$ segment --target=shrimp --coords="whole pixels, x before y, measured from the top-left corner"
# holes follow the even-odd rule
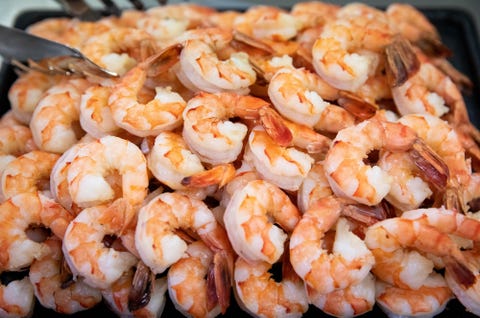
[[[369,227],[365,234],[365,242],[375,257],[375,262],[372,271],[379,279],[400,288],[415,289],[420,288],[432,272],[434,266],[434,262],[420,253],[429,253],[444,259],[452,259],[461,264],[465,264],[465,260],[457,244],[452,240],[448,234],[426,223],[421,219],[399,217],[395,217],[381,221]],[[431,219],[435,220],[435,216]]]
[[[18,280],[14,280],[6,284],[0,284],[0,316],[7,318],[22,317],[31,317],[33,313],[35,302],[34,289],[31,283],[28,276]]]
[[[270,104],[263,100],[252,96],[245,96],[232,93],[222,93],[212,94],[202,92],[189,100],[183,114],[184,123],[182,133],[184,140],[193,152],[199,156],[200,160],[213,165],[232,162],[236,159],[242,150],[243,146],[243,142],[248,130],[247,126],[243,123],[230,121],[229,119],[235,117],[250,119],[261,119],[262,109],[268,108]]]
[[[385,313],[390,317],[400,317],[398,316],[409,317],[419,316],[426,317],[432,317],[442,312],[445,308],[447,304],[453,297],[452,293],[444,278],[439,274],[433,273],[425,280],[423,285],[416,289],[407,289],[396,287],[381,281],[377,279],[376,286],[376,302]]]
[[[128,251],[118,250],[112,247],[107,247],[105,237],[117,238],[121,236],[134,217],[132,209],[124,199],[119,199],[110,204],[100,205],[93,207],[83,209],[70,223],[67,228],[63,240],[62,249],[65,259],[71,270],[74,277],[82,277],[87,284],[95,288],[105,289],[111,286],[114,282],[120,278],[123,273],[135,265],[138,261],[136,257]]]
[[[154,7],[151,8],[146,11],[149,15],[162,19],[168,18],[178,20],[183,20],[188,21],[187,29],[192,29],[200,27],[207,19],[218,11],[210,7],[193,3],[178,3],[174,4],[172,3],[167,5]]]
[[[33,236],[36,228],[49,228],[58,238],[63,238],[66,229],[73,216],[59,204],[53,200],[37,192],[38,193],[24,193],[18,194],[3,202],[0,206],[0,227],[2,235],[1,239],[0,264],[0,271],[8,270],[13,271],[22,269],[29,266],[33,261],[46,255],[49,250],[48,246],[38,239]]]
[[[117,27],[91,36],[82,46],[82,52],[95,63],[102,67],[121,75],[123,75],[129,70],[155,52],[156,48],[155,42],[152,36],[143,30],[125,27]]]
[[[221,309],[215,298],[211,299],[209,288],[215,287],[209,286],[207,278],[211,267],[213,263],[213,252],[201,241],[197,241],[189,244],[183,257],[170,267],[167,274],[168,280],[168,288],[169,294],[177,310],[189,317],[216,317],[221,313]]]
[[[45,92],[44,96],[38,103],[32,115],[30,126],[35,143],[41,150],[58,153],[62,153],[74,144],[85,134],[79,124],[79,105],[82,93],[92,84],[84,79],[76,78],[74,79],[67,79],[53,86]]]
[[[335,4],[318,1],[306,1],[302,2],[298,2],[293,5],[289,13],[300,21],[303,28],[309,28],[318,26],[322,26],[329,21],[336,18],[335,17],[338,11],[341,7]]]
[[[59,167],[55,168],[52,173],[61,173],[54,181],[53,191],[57,191],[56,195],[58,196],[59,187],[67,186],[68,192],[64,194],[70,197],[71,201],[80,207],[88,207],[110,202],[118,198],[124,198],[133,207],[140,205],[147,194],[148,178],[146,159],[140,149],[134,144],[124,139],[113,136],[108,136],[79,145],[72,153],[60,159]],[[65,164],[67,185],[62,183],[64,176],[62,170]],[[68,197],[64,202],[69,202]]]
[[[233,247],[238,254],[249,261],[263,261],[272,264],[278,261],[284,250],[284,243],[287,238],[288,234],[292,232],[300,218],[300,213],[297,208],[280,188],[264,180],[254,180],[249,182],[243,187],[234,193],[227,206],[224,215],[224,222],[227,233]]]
[[[13,112],[11,109],[6,112],[0,117],[0,128],[5,127],[9,127],[17,125],[23,125],[23,123],[18,120],[13,113]]]
[[[186,87],[195,92],[203,91],[211,93],[224,92],[233,92],[245,95],[249,92],[249,86],[256,82],[256,74],[249,62],[249,56],[244,52],[234,52],[228,55],[225,59],[221,59],[217,54],[227,47],[233,38],[231,31],[220,28],[207,28],[198,30],[186,32],[176,40],[184,45],[183,49],[180,55],[180,62],[176,72],[179,79]]]
[[[332,132],[337,132],[346,127],[355,124],[355,118],[346,110],[339,106],[333,105],[325,100],[337,100],[339,97],[339,91],[328,84],[317,75],[304,69],[288,68],[282,68],[276,72],[270,81],[268,88],[268,94],[274,106],[279,112],[288,119],[300,124],[320,130]]]
[[[16,119],[22,123],[28,125],[32,117],[33,112],[41,98],[49,88],[59,81],[60,77],[48,75],[40,72],[31,71],[22,74],[17,78],[8,91],[8,99],[10,103],[11,109]]]
[[[102,300],[102,296],[100,290],[91,287],[84,283],[82,279],[71,281],[69,276],[65,274],[65,270],[61,267],[63,266],[62,243],[58,238],[48,238],[45,242],[49,249],[49,252],[41,258],[34,261],[30,267],[29,274],[30,281],[34,287],[35,295],[41,304],[46,308],[52,309],[58,313],[67,314],[71,314],[92,308]]]
[[[312,207],[304,214],[292,234],[290,240],[290,260],[295,271],[306,283],[310,287],[319,293],[324,294],[359,283],[367,276],[374,263],[374,257],[365,244],[360,238],[351,232],[346,219],[340,217],[345,204],[335,197],[329,196],[316,201]],[[336,227],[335,239],[331,253],[322,246],[327,231]]]
[[[56,154],[40,151],[33,151],[18,157],[9,163],[5,168],[1,176],[0,187],[0,196],[7,199],[17,194],[26,192],[49,191],[50,185],[49,181],[50,175],[54,165],[60,156]]]
[[[373,275],[369,273],[360,283],[354,284],[344,289],[339,289],[327,294],[323,294],[316,291],[310,287],[307,287],[307,292],[309,303],[320,309],[329,315],[337,317],[355,317],[366,313],[372,310],[375,303],[375,279]]]
[[[92,136],[98,138],[108,135],[118,135],[120,128],[115,122],[110,108],[108,102],[112,88],[100,85],[96,85],[88,88],[82,95],[79,107],[80,111],[79,120],[81,128]]]
[[[186,242],[178,235],[180,230],[192,231],[198,235],[207,246],[215,252],[224,252],[233,256],[231,247],[224,229],[219,225],[211,211],[204,202],[176,192],[166,192],[158,195],[147,204],[141,208],[138,214],[138,220],[135,232],[135,245],[143,262],[156,274],[161,273],[182,258],[188,246]]]
[[[167,281],[166,277],[155,278],[151,277],[144,278],[137,275],[144,276],[137,267],[135,271],[132,269],[126,272],[107,289],[102,290],[103,297],[109,307],[118,315],[124,317],[159,317],[162,313],[164,309],[166,301]],[[135,299],[134,295],[137,288],[146,288],[141,295],[142,299]],[[141,280],[140,284],[137,284],[137,280]]]
[[[305,178],[303,180],[298,190],[297,197],[297,204],[300,211],[304,213],[313,205],[315,201],[333,194],[327,179],[324,171],[323,162],[315,162]]]
[[[310,170],[315,159],[308,154],[293,147],[283,147],[277,144],[267,133],[261,126],[257,126],[252,129],[248,138],[247,151],[246,149],[245,158],[256,170],[264,179],[283,189],[295,191],[298,190],[302,182]],[[298,138],[298,134],[292,134]]]
[[[138,93],[143,86],[147,78],[149,69],[158,67],[162,69],[167,68],[177,62],[177,56],[181,47],[177,45],[167,48],[159,53],[152,56],[132,69],[120,79],[118,83],[114,86],[109,97],[108,101],[113,117],[114,122],[120,127],[137,136],[144,137],[150,135],[156,135],[161,131],[174,129],[180,126],[182,118],[181,116],[186,104],[182,96],[167,87],[156,87],[156,96],[145,104],[138,101]]]
[[[38,148],[35,143],[30,129],[22,125],[14,125],[12,126],[0,127],[0,173],[2,172],[6,165],[17,157],[28,152],[39,149]]]
[[[377,149],[384,151],[406,152],[417,151],[417,146],[423,148],[419,151],[419,156],[427,161],[432,157],[440,166],[437,171],[428,171],[423,174],[424,178],[432,175],[435,179],[438,175],[441,180],[431,180],[437,183],[439,187],[444,187],[448,169],[435,153],[422,142],[411,128],[400,123],[388,122],[380,113],[375,116],[356,125],[341,130],[334,139],[331,147],[327,153],[324,162],[324,168],[330,184],[335,194],[348,198],[367,205],[376,205],[390,192],[393,177],[376,165],[372,166],[365,164],[364,160],[370,151]],[[416,165],[421,166],[420,159],[412,157]]]
[[[235,263],[235,274],[234,278],[236,291],[236,298],[239,304],[242,308],[253,316],[258,317],[301,317],[308,309],[308,302],[304,283],[295,273],[291,268],[288,258],[288,248],[282,260],[282,281],[279,282],[274,279],[271,272],[272,264],[262,261],[251,262],[239,257]]]
[[[157,179],[169,187],[176,190],[183,189],[194,184],[200,186],[207,186],[211,184],[219,184],[220,187],[227,183],[233,176],[235,170],[231,164],[217,166],[207,171],[196,154],[191,153],[182,137],[174,132],[161,132],[155,139],[153,146],[147,155],[147,164],[149,169]]]
[[[334,87],[353,92],[359,89],[377,70],[381,63],[381,58],[380,54],[383,49],[391,40],[392,35],[386,15],[381,11],[360,3],[354,3],[343,6],[337,13],[336,19],[329,23],[325,24],[321,35],[315,42],[312,49],[313,65],[317,73],[327,82]]]

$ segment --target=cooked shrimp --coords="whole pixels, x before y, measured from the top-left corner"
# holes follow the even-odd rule
[[[207,279],[211,267],[213,263],[213,253],[201,240],[190,244],[185,252],[184,256],[171,266],[168,272],[168,288],[169,294],[177,310],[188,317],[216,317],[221,313],[221,309],[216,299],[211,299],[209,288],[215,287],[208,284]]]
[[[234,278],[236,291],[236,298],[241,308],[255,317],[301,317],[308,309],[308,302],[304,283],[295,273],[291,268],[288,258],[288,250],[286,250],[282,262],[282,281],[278,282],[272,276],[271,269],[272,265],[268,262],[260,261],[251,262],[246,260],[239,256],[235,263],[235,274]]]
[[[13,113],[13,112],[11,109],[6,112],[0,117],[0,128],[7,127],[9,127],[17,125],[23,125],[23,123],[18,120]]]
[[[179,193],[171,193],[165,192],[157,196],[139,210],[138,221],[135,233],[135,244],[141,258],[145,264],[151,268],[154,273],[162,273],[173,264],[177,262],[185,253],[187,249],[187,243],[177,233],[182,230],[192,231],[198,235],[207,246],[215,252],[223,251],[227,253],[231,253],[231,247],[224,229],[219,225],[211,211],[204,202]]]
[[[28,152],[38,149],[35,143],[30,129],[22,125],[14,125],[12,126],[0,127],[0,174],[7,164],[17,157]]]
[[[193,3],[172,3],[167,5],[161,6],[153,7],[147,10],[147,13],[152,16],[159,18],[169,18],[179,20],[185,20],[189,22],[187,29],[192,29],[196,28],[200,26],[213,14],[218,11],[208,6],[201,5]]]
[[[0,195],[3,199],[7,199],[17,194],[26,192],[49,191],[50,187],[49,178],[54,165],[58,159],[60,155],[41,151],[32,151],[17,158],[10,162],[5,168],[1,176]]]
[[[300,21],[303,28],[309,28],[318,26],[322,26],[328,21],[334,19],[338,11],[341,7],[335,4],[318,1],[305,1],[301,2],[298,2],[293,5],[289,13]]]
[[[154,53],[156,49],[156,45],[152,36],[145,31],[126,27],[117,27],[107,31],[93,35],[83,44],[82,51],[87,57],[102,67],[121,75],[124,74],[138,63]]]
[[[297,204],[300,211],[304,213],[311,207],[314,202],[322,198],[332,195],[333,193],[326,177],[323,165],[323,162],[315,162],[310,170],[306,176],[303,180],[298,190],[297,197]]]
[[[298,190],[302,182],[309,172],[314,161],[314,158],[308,154],[293,147],[283,147],[277,144],[267,133],[261,126],[257,126],[252,129],[248,138],[248,146],[245,154],[245,158],[266,181],[270,182],[283,189],[295,191]],[[292,134],[297,138],[299,135]]]
[[[310,287],[307,287],[307,293],[309,302],[329,315],[337,317],[353,317],[364,314],[372,310],[375,303],[375,277],[369,273],[360,283],[354,284],[344,289],[336,290],[327,294],[323,294],[316,291]]]
[[[145,157],[139,148],[134,144],[124,139],[113,136],[108,136],[85,143],[75,148],[72,155],[68,154],[61,160],[58,168],[51,173],[60,173],[60,178],[54,179],[54,186],[53,191],[57,191],[57,197],[59,188],[66,185],[61,182],[63,177],[62,166],[67,169],[66,173],[68,185],[68,192],[62,194],[69,195],[74,203],[81,207],[86,207],[109,202],[121,197],[127,200],[129,204],[133,206],[140,205],[147,194],[148,180],[147,166]]]
[[[296,207],[285,193],[276,186],[264,180],[255,180],[249,182],[243,187],[234,193],[227,206],[224,215],[224,221],[228,236],[233,247],[238,254],[249,261],[264,261],[271,264],[275,263],[280,257],[284,250],[284,243],[287,238],[288,234],[292,232],[300,218],[300,213]]]
[[[122,77],[112,90],[108,102],[115,122],[119,127],[123,128],[133,134],[142,137],[150,135],[156,135],[161,131],[173,129],[180,126],[182,118],[181,115],[185,107],[186,103],[180,94],[172,91],[169,87],[156,87],[156,96],[145,104],[138,101],[138,94],[147,79],[149,69],[156,67],[162,68],[162,70],[176,62],[180,48],[179,46],[171,46],[156,54],[139,64]]]
[[[230,121],[229,118],[238,117],[250,119],[258,119],[262,116],[260,110],[268,108],[270,104],[263,100],[252,96],[248,96],[238,95],[234,93],[222,93],[212,94],[202,92],[189,100],[183,114],[183,118],[184,122],[182,134],[186,142],[192,151],[198,155],[201,161],[211,164],[217,164],[233,162],[238,156],[242,150],[243,146],[243,140],[247,133],[247,127],[244,123]]]
[[[22,74],[17,78],[8,91],[8,97],[13,114],[21,123],[28,125],[30,121],[35,108],[46,91],[61,78],[34,71],[30,71]]]
[[[33,313],[35,302],[34,288],[33,288],[32,284],[27,276],[19,280],[14,280],[7,284],[0,284],[0,316],[7,318],[22,317],[31,317]]]
[[[312,49],[313,65],[317,73],[332,86],[353,92],[360,88],[376,71],[381,59],[380,52],[390,42],[392,33],[386,15],[381,11],[360,3],[354,3],[343,6],[337,13],[337,18],[331,22],[325,24],[321,35],[315,42]]]
[[[157,179],[169,187],[176,190],[185,188],[192,185],[201,186],[207,186],[212,184],[225,185],[233,176],[235,170],[231,164],[227,165],[221,165],[214,167],[207,171],[198,157],[190,151],[181,135],[171,132],[161,132],[155,139],[153,146],[147,155],[147,164],[149,169]]]
[[[118,315],[124,317],[139,317],[152,318],[159,317],[162,313],[164,309],[166,301],[167,281],[166,277],[155,278],[149,277],[140,282],[142,284],[136,284],[136,276],[139,273],[133,269],[126,272],[107,289],[102,290],[102,294],[104,299],[110,308]],[[148,289],[141,294],[142,299],[135,299],[133,290],[137,288],[144,288]]]
[[[329,196],[315,202],[311,208],[304,214],[292,234],[290,240],[290,260],[295,271],[305,282],[309,286],[320,293],[326,294],[338,289],[342,289],[354,284],[360,283],[368,274],[374,263],[374,257],[362,240],[350,231],[347,221],[340,217],[345,205],[333,196]],[[336,227],[335,239],[331,253],[322,246],[326,232]]]
[[[34,261],[30,267],[29,274],[30,280],[34,287],[36,297],[43,306],[62,314],[71,314],[92,308],[102,300],[102,296],[100,290],[93,288],[86,284],[80,279],[73,281],[71,279],[62,267],[63,265],[62,242],[57,238],[48,238],[45,242],[50,251],[44,256]]]
[[[84,209],[72,220],[68,226],[64,236],[62,248],[66,262],[67,262],[75,278],[82,277],[87,284],[95,288],[105,289],[109,287],[127,271],[136,264],[138,260],[134,255],[127,251],[121,250],[117,250],[112,247],[108,247],[105,243],[105,237],[119,238],[132,220],[134,212],[122,198],[107,205],[98,205],[94,207]]]
[[[111,92],[111,87],[96,85],[90,87],[82,94],[79,107],[80,111],[79,121],[82,128],[84,130],[93,137],[100,138],[107,135],[115,135],[119,132],[120,128],[115,122],[110,108],[108,102]]]
[[[245,95],[249,92],[249,86],[256,82],[256,74],[249,62],[249,56],[244,52],[234,52],[228,55],[225,59],[221,59],[217,54],[223,50],[233,39],[232,32],[228,30],[220,28],[208,28],[192,31],[186,31],[177,41],[183,43],[184,47],[180,55],[180,63],[176,71],[177,76],[184,85],[195,92],[202,91],[213,93],[218,92],[234,92]]]
[[[390,317],[414,317],[418,316],[425,317],[432,317],[442,312],[445,308],[447,304],[453,297],[452,293],[444,278],[439,274],[434,273],[427,277],[422,286],[416,289],[407,289],[396,287],[381,281],[377,279],[376,286],[376,302],[385,313]]]
[[[321,130],[332,132],[337,132],[345,127],[353,125],[355,121],[355,117],[342,107],[326,102],[339,99],[339,91],[328,84],[317,75],[304,69],[288,68],[282,68],[276,72],[270,81],[268,88],[268,94],[274,106],[280,113],[291,121]]]
[[[5,201],[0,206],[1,213],[0,227],[2,235],[1,239],[0,264],[1,271],[10,270],[19,270],[29,266],[33,260],[42,257],[47,254],[49,249],[47,245],[37,240],[34,236],[29,237],[29,233],[38,228],[44,227],[50,229],[57,237],[62,238],[70,221],[73,219],[73,215],[64,209],[55,201],[37,192],[38,193],[24,193],[16,195]]]
[[[45,151],[58,153],[62,153],[78,141],[84,133],[79,124],[79,106],[82,93],[92,84],[84,79],[76,78],[74,79],[67,79],[53,86],[47,90],[43,97],[38,103],[33,113],[30,125],[34,141],[39,148]]]
[[[48,39],[54,41],[63,43],[64,42],[66,30],[68,30],[69,26],[72,22],[72,19],[68,18],[48,18],[37,22],[30,25],[26,30],[28,32],[34,35]]]
[[[378,278],[388,283],[401,288],[417,289],[422,285],[433,270],[434,264],[430,259],[420,253],[429,253],[442,258],[451,258],[463,265],[465,262],[458,245],[451,239],[449,235],[430,225],[421,220],[403,218],[402,216],[381,221],[369,227],[365,234],[365,242],[375,257],[375,262],[372,271]]]

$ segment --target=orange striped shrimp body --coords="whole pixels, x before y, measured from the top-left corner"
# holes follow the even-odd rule
[[[138,261],[136,257],[128,251],[122,250],[117,250],[112,247],[108,247],[104,242],[104,238],[108,236],[119,239],[132,220],[134,213],[125,201],[120,199],[108,205],[98,205],[94,207],[84,209],[69,223],[63,240],[62,249],[66,261],[75,277],[83,277],[86,283],[93,287],[103,289],[110,287],[113,283],[121,277],[123,273],[135,265]]]
[[[234,193],[227,206],[224,215],[224,221],[228,236],[233,247],[238,254],[249,261],[263,261],[272,264],[276,262],[281,256],[284,250],[284,243],[287,238],[288,234],[292,232],[300,218],[300,213],[297,208],[290,200],[286,194],[276,186],[264,180],[252,180]]]
[[[302,182],[298,191],[297,196],[297,204],[301,212],[304,213],[311,207],[314,202],[322,198],[332,195],[333,193],[327,180],[322,162],[317,162],[312,165],[312,167]]]
[[[38,148],[35,143],[30,129],[22,125],[15,125],[11,126],[0,127],[0,173],[2,172],[6,165],[17,157],[28,152],[39,149]]]
[[[359,283],[367,276],[374,263],[374,257],[363,241],[350,231],[348,223],[344,218],[340,218],[344,205],[336,197],[328,196],[315,202],[311,208],[304,214],[292,234],[290,240],[290,259],[295,272],[304,280],[306,284],[319,293],[324,294]],[[325,238],[325,233],[336,226],[336,231],[334,244],[331,253],[322,246]]]

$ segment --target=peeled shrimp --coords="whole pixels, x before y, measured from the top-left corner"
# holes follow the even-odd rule
[[[305,282],[309,286],[318,292],[324,294],[359,283],[367,276],[374,263],[374,257],[365,244],[359,237],[352,233],[346,220],[340,217],[344,204],[334,197],[330,196],[319,200],[304,214],[292,234],[290,240],[290,260],[295,271]],[[336,230],[335,239],[331,253],[322,246],[327,231],[334,228],[336,223]]]
[[[30,128],[36,144],[41,150],[58,153],[62,153],[74,144],[85,134],[79,124],[79,107],[81,94],[92,84],[84,79],[77,78],[65,80],[53,86],[47,90],[35,109],[30,122]]]
[[[232,31],[219,28],[207,28],[185,32],[177,41],[183,43],[184,47],[180,55],[180,63],[176,73],[181,82],[190,89],[197,92],[203,91],[211,93],[222,92],[234,92],[244,95],[249,92],[249,86],[256,82],[256,74],[249,62],[248,55],[244,52],[236,52],[232,53],[224,59],[219,58],[217,54],[233,40]]]
[[[130,71],[120,78],[119,82],[113,87],[108,100],[114,122],[120,127],[135,135],[142,137],[150,135],[157,135],[160,131],[170,130],[178,127],[182,124],[182,119],[181,115],[185,107],[186,103],[181,95],[173,91],[168,87],[155,87],[156,94],[153,99],[144,104],[138,100],[138,94],[144,85],[147,78],[149,69],[155,67],[164,68],[169,66],[176,62],[178,57],[179,46],[171,46],[147,59],[130,70]]]
[[[311,207],[314,202],[322,198],[332,195],[333,193],[326,177],[323,165],[323,162],[315,162],[305,178],[303,180],[298,190],[297,197],[297,204],[300,211],[304,213]]]
[[[17,119],[24,124],[28,125],[30,121],[35,108],[45,92],[60,79],[40,72],[32,71],[20,75],[18,79],[13,83],[8,92],[8,97],[12,111],[16,119]]]
[[[7,318],[30,317],[32,316],[35,304],[35,298],[33,286],[28,277],[25,277],[19,280],[14,280],[7,284],[0,284],[0,316]]]
[[[215,286],[209,286],[206,278],[213,263],[213,252],[201,241],[196,241],[188,246],[183,257],[170,267],[167,274],[168,280],[168,288],[169,294],[177,310],[189,317],[216,317],[221,313],[221,309],[217,301],[210,298],[210,293],[209,289]]]
[[[301,1],[303,2],[298,2],[293,5],[289,13],[300,20],[303,28],[309,28],[317,26],[322,26],[328,21],[334,19],[338,11],[341,7],[335,4],[318,1]]]
[[[235,261],[235,274],[234,278],[236,291],[236,298],[241,308],[255,317],[301,317],[308,309],[308,302],[304,284],[302,280],[296,275],[289,264],[282,263],[282,281],[278,282],[274,280],[270,271],[272,265],[263,261],[250,262],[240,257]],[[285,257],[283,261],[288,263],[288,257]]]
[[[2,235],[0,239],[1,248],[0,251],[0,270],[19,270],[29,266],[34,260],[42,257],[49,253],[49,247],[28,233],[42,227],[50,229],[57,237],[63,238],[66,229],[73,217],[69,212],[62,208],[60,204],[49,198],[37,192],[38,193],[24,193],[18,194],[3,202],[0,206],[1,213],[0,216],[0,227]]]
[[[16,157],[34,150],[38,149],[35,143],[30,129],[22,125],[14,125],[12,126],[0,127],[0,174],[7,164],[12,161]]]
[[[375,277],[369,273],[360,283],[351,285],[347,288],[335,290],[335,291],[325,294],[320,293],[309,287],[307,289],[307,293],[309,302],[329,315],[337,317],[355,317],[366,313],[372,310],[375,303]]]
[[[243,187],[234,193],[227,206],[224,215],[224,221],[227,232],[233,247],[238,254],[247,260],[252,261],[263,261],[272,264],[278,260],[284,251],[284,243],[287,238],[287,233],[291,233],[300,219],[300,213],[296,207],[285,193],[276,186],[264,180],[255,180],[249,182]]]
[[[9,127],[17,125],[23,125],[14,115],[12,110],[9,110],[3,114],[0,118],[0,128],[7,127]]]
[[[34,287],[36,297],[43,306],[63,314],[71,314],[92,308],[102,300],[102,296],[100,290],[91,287],[83,282],[81,278],[75,281],[64,272],[63,265],[62,242],[57,238],[48,238],[45,242],[50,251],[44,256],[34,261],[30,267],[29,272],[29,278]]]
[[[103,289],[110,287],[124,272],[128,270],[136,264],[138,260],[134,255],[125,250],[116,250],[113,246],[108,248],[104,241],[105,237],[119,238],[132,221],[134,217],[133,212],[124,199],[120,199],[108,205],[98,205],[94,207],[84,209],[72,220],[68,226],[63,240],[62,249],[65,259],[71,270],[74,277],[82,277],[87,284],[93,287]]]
[[[17,194],[25,192],[49,191],[50,182],[49,181],[51,170],[60,156],[57,154],[50,153],[36,150],[18,157],[9,163],[5,168],[1,176],[0,191],[0,195],[3,199],[7,199]]]
[[[68,185],[68,192],[61,194],[69,195],[73,203],[81,207],[86,207],[108,202],[120,197],[124,198],[132,206],[140,205],[147,194],[148,178],[146,160],[140,149],[134,144],[124,139],[113,136],[107,136],[102,138],[79,145],[72,154],[60,159],[60,166],[53,169],[53,173],[60,173],[60,177],[65,176],[62,172],[62,164],[68,164],[66,173]],[[62,182],[62,177],[54,181],[56,189],[54,191],[62,190],[58,186],[65,186]]]

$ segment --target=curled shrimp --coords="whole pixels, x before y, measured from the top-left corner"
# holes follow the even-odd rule
[[[48,238],[45,242],[49,249],[49,252],[41,258],[34,261],[30,267],[29,272],[29,278],[34,287],[36,297],[43,306],[63,314],[71,314],[92,308],[102,300],[102,296],[100,290],[91,287],[84,283],[82,278],[72,282],[72,277],[65,272],[63,260],[62,247],[62,242],[57,238]]]
[[[374,263],[374,257],[362,240],[350,231],[347,221],[340,217],[345,205],[337,198],[330,196],[317,200],[310,209],[305,212],[292,234],[290,240],[290,260],[295,271],[305,282],[309,286],[319,293],[326,294],[338,289],[346,288],[350,285],[360,283],[368,274]],[[327,232],[336,226],[335,239],[331,253],[322,246]]]
[[[37,228],[42,235],[42,228],[50,229],[58,238],[63,238],[68,225],[73,218],[73,216],[59,204],[53,200],[37,192],[35,193],[24,193],[18,194],[3,202],[0,206],[2,212],[0,216],[1,220],[0,225],[2,236],[1,240],[0,265],[1,270],[19,270],[29,266],[35,260],[47,254],[49,250],[48,246],[43,243],[41,235],[38,238],[34,235]]]
[[[339,99],[339,91],[328,84],[324,81],[319,76],[304,69],[288,68],[282,68],[276,72],[270,81],[268,88],[268,94],[273,104],[280,114],[293,121],[320,130],[336,132],[355,123],[355,117],[342,107],[326,102]]]
[[[258,317],[301,317],[308,309],[308,302],[304,283],[295,273],[289,264],[288,255],[288,250],[286,250],[282,262],[282,281],[278,282],[272,276],[271,270],[272,264],[262,261],[251,262],[239,257],[235,263],[235,274],[234,278],[236,290],[236,298],[242,308],[253,316]]]
[[[284,243],[287,238],[288,234],[292,232],[300,218],[300,214],[297,208],[285,193],[276,186],[264,180],[254,180],[249,182],[243,187],[234,193],[227,206],[224,215],[224,221],[228,236],[233,247],[238,254],[247,260],[252,261],[263,261],[272,264],[276,262],[281,256],[284,250]]]
[[[21,279],[12,281],[7,284],[0,284],[0,315],[7,318],[22,317],[31,317],[33,313],[35,305],[35,300],[34,289],[28,277],[28,276]]]
[[[50,187],[49,178],[54,165],[60,156],[56,154],[36,150],[18,157],[9,163],[5,168],[1,176],[0,187],[0,193],[2,198],[7,199],[17,194],[26,192],[49,191]]]
[[[179,66],[176,70],[177,76],[184,85],[193,91],[203,91],[212,93],[221,92],[234,92],[245,95],[249,92],[249,86],[256,82],[256,74],[249,62],[248,55],[244,52],[234,52],[228,55],[225,59],[221,59],[218,55],[233,39],[232,32],[221,28],[207,28],[191,31],[187,31],[177,40],[184,45],[183,49],[180,55],[180,61]]]
[[[108,101],[115,123],[120,127],[135,135],[143,137],[150,135],[156,135],[161,131],[173,129],[180,126],[182,118],[181,116],[186,104],[182,96],[167,87],[156,87],[156,94],[154,98],[146,103],[139,102],[138,97],[139,92],[144,85],[151,67],[161,69],[167,68],[177,61],[180,46],[176,45],[167,48],[144,61],[133,68],[120,79],[112,89]]]
[[[176,309],[183,313],[185,316],[194,317],[216,317],[222,312],[216,298],[211,296],[212,291],[208,290],[215,286],[210,284],[207,278],[210,274],[214,256],[211,250],[201,241],[197,241],[188,245],[187,249],[183,257],[170,267],[167,274],[168,280],[168,289],[170,297],[174,303]],[[215,295],[215,289],[212,294]]]
[[[323,165],[323,162],[318,161],[313,164],[312,167],[305,178],[303,180],[298,190],[297,197],[297,205],[300,211],[304,213],[311,207],[314,202],[322,198],[329,196],[333,194],[328,181],[326,177]]]
[[[453,297],[452,293],[444,278],[440,274],[434,273],[427,277],[422,286],[416,289],[407,289],[396,287],[381,281],[377,279],[376,286],[376,302],[383,311],[390,317],[395,316],[425,316],[432,317],[442,312],[445,308],[447,304]]]
[[[39,149],[38,148],[35,143],[30,129],[22,125],[15,125],[11,126],[0,127],[0,173],[4,169],[7,164],[17,157],[28,152]]]
[[[309,303],[320,309],[329,315],[337,317],[355,317],[367,313],[373,309],[375,302],[375,277],[370,273],[359,283],[350,285],[346,288],[336,290],[326,294],[319,293],[310,287],[307,287],[307,292]]]
[[[11,109],[15,117],[22,123],[28,125],[30,121],[35,108],[45,92],[60,79],[58,77],[52,76],[39,72],[32,71],[22,74],[17,78],[8,91],[8,99],[10,103]]]
[[[38,103],[33,113],[30,123],[30,128],[36,144],[41,150],[58,153],[62,153],[74,144],[85,134],[79,124],[79,106],[81,94],[92,84],[84,79],[77,78],[64,80],[48,89],[43,97]]]
[[[231,164],[215,166],[208,170],[206,170],[199,158],[189,150],[181,135],[171,132],[162,132],[155,137],[154,143],[147,155],[147,164],[150,172],[160,181],[174,190],[184,189],[189,186],[207,186],[217,184],[221,187],[227,183],[233,176],[235,170]]]
[[[87,207],[110,202],[118,198],[125,198],[131,206],[140,205],[147,194],[148,178],[146,160],[140,149],[133,143],[121,138],[113,136],[106,136],[80,145],[61,159],[58,167],[54,167],[52,173],[60,173],[59,178],[54,179],[54,191],[62,190],[57,187],[67,186],[67,192],[60,192],[64,195],[73,202],[80,207]],[[67,164],[66,178],[67,184],[63,184],[65,174],[62,174],[62,166]]]
[[[380,54],[385,45],[389,43],[392,34],[385,14],[381,11],[363,4],[353,3],[342,7],[337,13],[335,20],[325,24],[321,35],[315,42],[312,49],[313,65],[317,73],[332,86],[353,92],[360,88],[375,72],[380,63]]]
[[[228,163],[234,161],[243,149],[243,142],[248,130],[247,126],[243,123],[230,121],[230,118],[237,117],[248,119],[259,119],[261,116],[261,110],[269,107],[270,104],[261,99],[251,96],[245,96],[232,93],[222,93],[212,94],[202,92],[189,100],[183,114],[183,118],[184,122],[182,134],[184,139],[192,151],[198,155],[201,161],[212,164]]]
[[[108,205],[99,205],[92,207],[83,209],[69,224],[66,230],[62,245],[62,249],[65,259],[71,270],[74,277],[82,277],[87,284],[93,287],[103,289],[107,288],[113,284],[126,271],[135,265],[138,261],[136,257],[128,251],[115,249],[114,245],[106,244],[105,237],[109,237],[115,239],[120,237],[133,219],[133,212],[124,199],[120,199]]]

